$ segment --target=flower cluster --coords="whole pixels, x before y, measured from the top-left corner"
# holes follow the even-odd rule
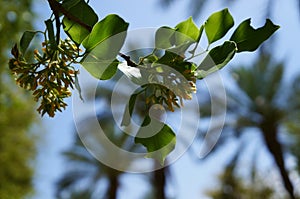
[[[183,100],[192,100],[192,94],[196,92],[196,79],[194,74],[194,70],[195,66],[191,62],[186,62],[182,56],[170,52],[166,52],[164,56],[160,57],[160,58],[153,54],[149,56],[140,59],[140,62],[138,66],[141,71],[142,79],[147,79],[148,84],[144,85],[145,89],[146,97],[146,104],[148,107],[154,104],[166,105],[170,111],[174,112],[174,107],[180,108],[180,106],[183,106]]]
[[[161,105],[165,104],[170,111],[174,112],[174,106],[178,108],[183,105],[183,100],[191,100],[192,98],[192,93],[196,93],[196,86],[194,82],[192,81],[187,81],[181,82],[178,77],[174,76],[173,77],[168,76],[168,78],[165,78],[165,83],[161,83],[157,84],[158,83],[152,83],[145,85],[146,89],[145,88],[146,98],[146,104],[152,106],[150,105],[157,104],[161,104]]]
[[[13,74],[15,75],[17,84],[22,88],[33,91],[33,96],[36,101],[40,101],[40,105],[37,110],[43,116],[46,112],[50,117],[54,117],[56,111],[62,111],[67,105],[63,99],[71,96],[70,88],[74,88],[75,78],[78,72],[72,65],[79,56],[79,50],[77,46],[68,39],[64,40],[61,40],[55,48],[47,41],[43,42],[42,55],[38,50],[34,50],[34,63],[28,62],[19,50],[16,44],[11,52],[14,57],[9,60],[9,67]]]

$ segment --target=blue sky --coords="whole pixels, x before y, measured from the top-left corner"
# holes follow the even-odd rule
[[[44,117],[43,122],[42,138],[39,147],[39,156],[36,164],[38,169],[35,182],[37,189],[37,195],[34,199],[54,199],[54,183],[64,170],[65,165],[60,152],[69,147],[72,142],[74,129],[73,124],[71,99],[69,105],[66,111],[57,115],[54,119]],[[91,0],[90,2],[95,9],[100,18],[108,14],[115,13],[119,15],[125,20],[130,23],[129,29],[133,30],[138,28],[155,27],[166,25],[171,27],[184,20],[188,17],[187,9],[189,9],[184,1],[179,1],[168,9],[159,8],[158,0],[120,0],[101,1]],[[176,199],[188,199],[204,198],[203,194],[206,189],[215,185],[216,181],[216,174],[221,171],[226,156],[220,154],[213,158],[205,162],[200,163],[187,154],[174,163],[171,168],[174,176],[170,187],[174,187],[179,189],[172,188],[168,189],[171,194],[176,194]],[[288,79],[299,70],[298,62],[300,38],[299,39],[300,27],[300,22],[298,14],[295,9],[297,5],[296,0],[287,2],[281,1],[274,1],[274,15],[271,20],[282,27],[276,34],[277,39],[276,46],[274,50],[275,58],[286,62],[288,72],[286,78]],[[265,17],[264,14],[264,5],[266,1],[258,0],[249,1],[243,0],[228,7],[233,16],[237,24],[243,20],[251,17],[253,25],[257,27],[263,25]],[[120,199],[127,198],[123,193],[131,194],[131,199],[139,199],[139,193],[134,191],[135,187],[130,185],[142,185],[141,190],[146,190],[146,184],[136,175],[132,175],[131,177],[123,178],[124,182],[120,194]],[[48,17],[50,12],[46,1],[36,1],[35,9],[40,16],[35,27],[44,29],[41,22]],[[211,13],[224,8],[217,0],[211,0],[202,12],[200,18],[194,21],[198,24],[202,23]],[[236,57],[233,64],[241,63],[246,64],[257,56],[255,53],[244,53]],[[220,73],[226,78],[229,66]],[[234,145],[228,148],[234,148]]]

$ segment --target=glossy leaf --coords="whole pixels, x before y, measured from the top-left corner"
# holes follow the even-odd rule
[[[175,30],[176,28],[175,41],[175,45],[179,45],[183,44],[187,42],[193,42],[191,43],[197,42],[199,38],[200,32],[199,28],[198,28],[192,19],[192,17],[189,17],[188,19],[176,25]]]
[[[93,29],[89,36],[83,41],[82,45],[85,47],[88,54],[82,61],[81,63],[85,69],[95,77],[102,80],[105,80],[109,79],[116,73],[119,62],[115,59],[122,47],[125,40],[126,35],[126,31],[128,27],[128,23],[126,23],[123,19],[116,15],[108,15],[108,16],[96,24]]]
[[[230,39],[232,41],[236,42],[238,50],[237,52],[248,51],[254,51],[266,40],[277,30],[281,27],[273,24],[271,20],[267,19],[265,25],[257,29],[255,29],[250,25],[251,23],[251,19],[247,19],[240,24],[234,32]]]
[[[206,34],[208,39],[209,44],[210,44],[220,39],[225,36],[228,31],[233,27],[234,23],[234,21],[231,15],[228,10],[229,9],[224,9],[222,10],[212,14],[207,20],[204,25]]]
[[[25,31],[22,36],[20,42],[20,50],[22,54],[26,54],[25,53],[29,46],[32,40],[37,32],[31,31]]]
[[[221,69],[222,68],[232,59],[235,54],[237,50],[236,44],[234,42],[230,41],[226,41],[223,45],[215,47],[216,48],[211,49],[207,55],[201,63],[196,72],[197,78],[201,79],[214,72]]]
[[[148,153],[145,157],[152,158],[153,158],[159,161],[161,165],[163,165],[165,160],[166,156],[174,150],[176,142],[176,136],[172,129],[167,125],[157,120],[152,118],[152,119],[148,116],[147,116],[144,121],[140,130],[139,130],[135,139],[135,143],[139,143],[146,147]],[[155,127],[155,131],[151,127]],[[150,126],[148,129],[147,126]]]
[[[92,32],[84,40],[82,44],[86,49],[88,52],[95,48],[97,46],[102,45],[101,43],[113,36],[114,36],[118,34],[122,35],[117,38],[113,38],[110,40],[118,40],[117,42],[113,42],[113,46],[108,45],[103,48],[104,51],[109,51],[104,53],[105,54],[110,54],[112,49],[114,49],[114,53],[115,55],[115,51],[119,51],[123,44],[126,36],[126,32],[129,25],[129,24],[117,15],[113,14],[107,16],[93,27]],[[111,43],[107,43],[105,44],[109,44]]]
[[[81,21],[91,27],[93,27],[96,22],[98,21],[98,17],[91,7],[83,0],[71,0],[67,1],[64,1],[63,6],[67,9],[69,13],[75,16]],[[66,17],[64,17],[63,20],[64,30],[68,35],[75,43],[79,44],[89,35],[90,31],[84,27],[72,21]]]

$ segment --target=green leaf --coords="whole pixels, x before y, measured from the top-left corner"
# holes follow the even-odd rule
[[[207,20],[204,25],[206,34],[208,39],[209,44],[210,44],[220,39],[225,36],[228,31],[233,27],[234,23],[234,21],[231,15],[228,10],[229,9],[223,9],[223,10],[213,13]]]
[[[74,84],[76,89],[78,92],[79,96],[82,101],[84,101],[84,100],[82,96],[81,89],[78,77],[78,75],[75,75],[75,80]]]
[[[22,54],[26,54],[25,53],[29,46],[32,40],[37,32],[31,31],[25,31],[22,36],[20,42],[20,50]]]
[[[155,34],[155,46],[156,48],[165,49],[172,47],[174,45],[171,43],[171,39],[174,33],[175,33],[175,29],[169,27],[163,26],[158,29]]]
[[[159,59],[154,63],[158,64],[162,64],[171,67],[182,74],[187,70],[192,70],[193,64],[190,62],[185,61],[183,57],[172,51],[165,51],[165,54]]]
[[[107,50],[115,49],[119,51],[123,44],[126,36],[126,32],[129,25],[129,24],[117,15],[113,14],[107,16],[93,27],[92,32],[86,37],[82,43],[82,44],[86,49],[89,52],[104,41],[109,39],[109,38],[118,34],[122,34],[118,38],[119,42],[113,42],[113,44],[118,46],[110,46],[110,43],[105,43],[108,45],[105,47],[112,47]],[[116,39],[111,39],[114,40]],[[106,54],[108,53],[103,53]]]
[[[139,143],[146,147],[148,153],[145,157],[152,158],[153,158],[159,161],[161,165],[163,165],[165,160],[166,156],[174,150],[176,142],[176,136],[172,129],[167,125],[155,119],[151,118],[147,115],[142,125],[135,138],[135,143]]]
[[[107,80],[113,77],[117,71],[118,66],[119,62],[117,59],[111,60],[102,60],[97,58],[97,57],[90,54],[84,59],[84,60],[81,64],[91,75],[98,79],[103,80]]]
[[[81,63],[83,66],[90,74],[99,79],[104,80],[110,79],[116,72],[118,67],[119,62],[116,59],[117,56],[124,43],[126,35],[126,31],[128,27],[128,23],[126,23],[123,19],[116,15],[108,15],[108,16],[96,24],[91,32],[82,43],[88,53],[88,55],[83,59]]]
[[[214,72],[221,69],[232,59],[235,54],[237,50],[237,48],[235,42],[229,41],[224,41],[223,45],[215,47],[216,48],[211,49],[207,55],[201,63],[197,69],[196,74],[197,78],[201,79]]]
[[[49,19],[45,21],[46,26],[47,28],[49,41],[51,48],[51,49],[55,50],[57,47],[57,45],[54,32],[53,24],[51,20],[52,19]]]
[[[62,5],[66,10],[68,10],[72,7],[81,2],[83,0],[63,0]]]
[[[68,0],[70,1],[65,1],[63,2],[63,6],[67,9],[70,14],[75,16],[81,21],[91,27],[93,27],[98,20],[98,17],[92,8],[83,0]],[[75,43],[79,44],[89,35],[90,31],[84,27],[67,18],[68,17],[64,17],[63,20],[64,30],[68,35]]]
[[[175,39],[175,45],[180,45],[185,43],[188,42],[194,43],[198,41],[200,35],[200,31],[192,19],[192,17],[189,17],[188,19],[176,25],[175,30],[176,28]]]
[[[204,25],[201,25],[201,26],[199,30],[199,36],[197,42],[197,43],[193,49],[189,51],[190,55],[191,53],[193,56],[196,51],[198,47],[199,43],[200,40],[204,29]]]
[[[125,109],[123,118],[121,124],[121,126],[127,126],[131,123],[130,122],[132,115],[133,111],[138,95],[144,91],[144,90],[145,89],[141,90],[135,93],[130,96],[129,102]]]
[[[131,96],[129,100],[129,104],[126,106],[123,117],[121,124],[121,126],[127,126],[131,123],[130,122],[132,115],[133,110],[138,94],[135,94],[131,95]]]
[[[254,51],[266,40],[277,30],[281,27],[273,24],[271,20],[267,19],[265,25],[257,29],[255,29],[250,25],[251,23],[251,19],[247,19],[240,24],[234,32],[230,39],[232,41],[234,41],[237,45],[238,51],[236,52],[249,51]]]

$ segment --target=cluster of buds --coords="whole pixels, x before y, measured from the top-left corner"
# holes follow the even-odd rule
[[[42,55],[38,50],[34,50],[34,63],[29,63],[18,49],[17,45],[14,46],[11,52],[14,57],[9,60],[9,68],[15,76],[16,82],[22,88],[33,91],[34,100],[41,103],[37,110],[43,116],[46,112],[50,117],[54,117],[56,111],[62,111],[67,105],[63,99],[71,96],[70,88],[73,90],[75,78],[78,72],[71,64],[75,63],[79,55],[79,48],[68,39],[65,40],[61,40],[55,49],[50,45],[48,41],[43,42]]]
[[[170,111],[174,112],[175,107],[179,108],[183,106],[183,100],[192,100],[192,94],[196,92],[196,79],[193,70],[194,67],[192,63],[185,62],[183,57],[174,54],[174,59],[159,61],[157,57],[153,60],[158,61],[153,63],[153,61],[146,58],[142,59],[140,66],[143,72],[142,71],[143,78],[147,79],[149,83],[144,85],[146,96],[146,105],[149,107],[154,104],[158,104],[165,105]]]
[[[165,104],[170,111],[174,112],[174,107],[180,108],[180,106],[183,106],[183,100],[191,100],[192,98],[192,93],[196,93],[196,86],[194,82],[190,81],[186,81],[185,83],[180,82],[179,83],[177,78],[174,79],[172,77],[168,77],[166,82],[163,84],[159,84],[153,83],[145,85],[146,87],[145,92],[147,97],[146,98],[146,103],[149,107],[150,106],[154,104],[159,104],[163,105]],[[173,80],[171,81],[172,78]]]
[[[147,86],[146,93],[149,93],[149,95],[147,96],[145,101],[147,106],[150,107],[150,106],[155,104],[159,104],[163,105],[166,104],[168,109],[173,112],[174,112],[174,106],[180,108],[179,104],[178,103],[178,99],[174,92],[162,85],[158,84],[148,84]]]

